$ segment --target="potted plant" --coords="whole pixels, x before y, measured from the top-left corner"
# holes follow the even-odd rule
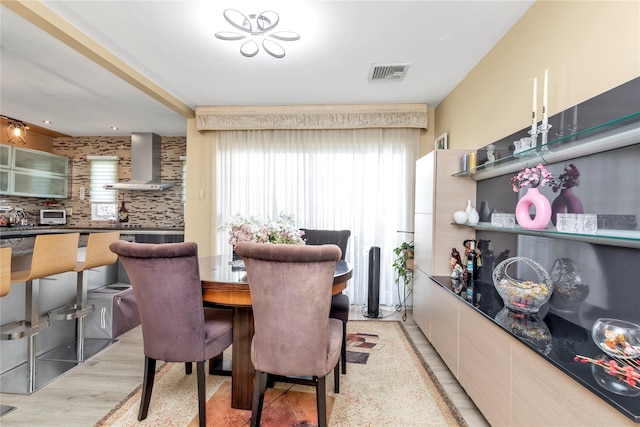
[[[404,242],[393,250],[396,257],[392,265],[397,274],[396,282],[398,285],[401,279],[406,286],[411,282],[413,274],[414,258],[414,241],[409,242]]]

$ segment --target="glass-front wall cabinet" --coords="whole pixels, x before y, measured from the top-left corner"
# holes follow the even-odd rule
[[[0,145],[0,191],[4,194],[24,196],[62,198],[67,197],[68,171],[68,161],[66,157],[31,149],[6,145]]]
[[[10,150],[8,145],[0,144],[0,193],[6,194],[8,192],[9,184],[9,174],[10,160],[9,156]]]

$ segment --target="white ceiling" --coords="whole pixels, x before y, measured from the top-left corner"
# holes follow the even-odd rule
[[[44,5],[194,111],[197,106],[427,103],[433,109],[460,82],[531,6],[536,0],[486,1],[319,1],[258,2],[187,1],[43,1]],[[185,117],[131,85],[7,8],[0,8],[1,49],[0,114],[73,136],[127,135],[133,132],[153,132],[166,136],[186,135]],[[224,8],[233,8],[248,15],[268,9],[278,12],[280,20],[276,30],[297,32],[301,40],[280,42],[287,55],[281,59],[272,58],[262,50],[253,58],[240,56],[241,41],[225,41],[214,38],[217,31],[236,31],[222,16]],[[406,76],[401,82],[369,82],[368,75],[373,63],[411,63]]]

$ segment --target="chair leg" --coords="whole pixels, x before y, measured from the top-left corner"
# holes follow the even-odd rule
[[[224,353],[221,353],[209,360],[209,365],[208,372],[210,375],[214,375],[216,370],[219,364],[219,369],[222,370],[223,354]]]
[[[146,419],[150,402],[154,381],[156,364],[156,360],[145,355],[145,359],[144,376],[143,383],[141,400],[138,417],[138,422]]]
[[[266,374],[266,388],[273,388],[275,385],[275,376],[270,374]]]
[[[326,412],[326,376],[322,377],[315,377],[316,383],[316,390],[318,421],[318,427],[327,427]]]
[[[198,394],[199,416],[199,427],[206,427],[206,389],[205,366],[205,361],[196,361],[197,380]]]
[[[253,395],[252,406],[251,427],[256,427],[260,425],[260,421],[261,417],[267,380],[267,374],[256,369],[255,373],[254,390]]]
[[[190,362],[185,362],[185,374],[187,375],[191,375],[192,373],[192,363]]]
[[[340,361],[338,361],[338,362],[334,368],[334,390],[336,394],[338,394],[340,389]]]
[[[346,342],[346,335],[347,326],[346,322],[343,322],[343,337],[341,349],[342,374],[346,374],[347,372],[347,360],[346,351],[347,353],[346,347],[347,343]]]

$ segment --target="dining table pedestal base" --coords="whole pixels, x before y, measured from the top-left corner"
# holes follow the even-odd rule
[[[254,384],[254,379],[255,371],[251,359],[251,343],[254,333],[253,312],[251,307],[243,306],[234,307],[233,326],[233,335],[232,358],[233,369],[232,382],[232,396],[231,407],[235,409],[251,410]]]

